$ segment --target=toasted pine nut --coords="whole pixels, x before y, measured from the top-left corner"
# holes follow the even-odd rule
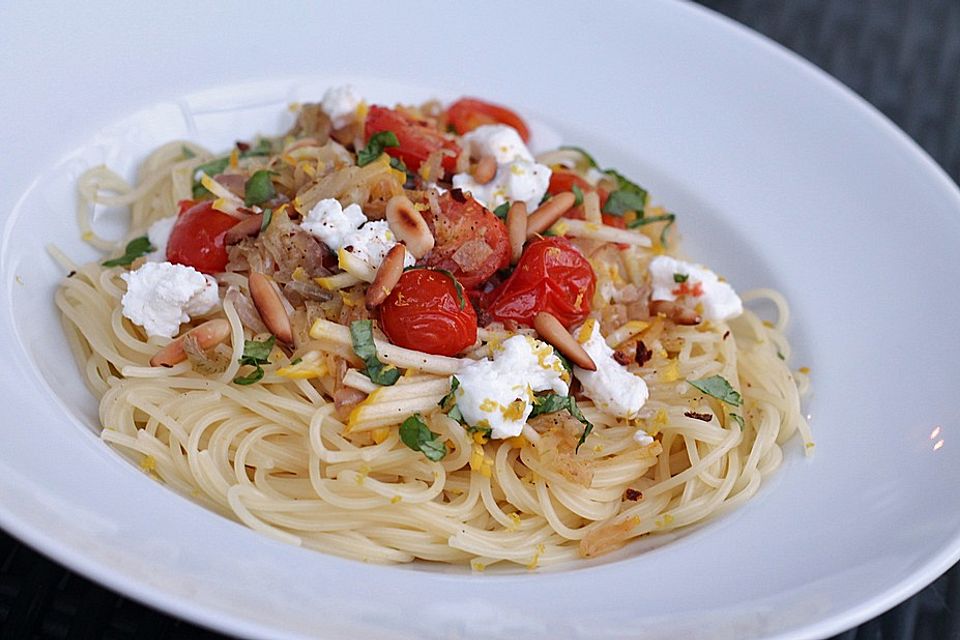
[[[539,335],[577,366],[588,371],[596,371],[596,364],[582,346],[559,321],[556,317],[547,312],[539,312],[534,318],[533,325]]]
[[[521,201],[517,201],[512,204],[509,209],[507,214],[506,221],[511,249],[511,264],[516,264],[520,259],[527,236],[527,231],[528,217],[525,203]]]
[[[682,325],[695,325],[700,323],[702,319],[695,311],[674,301],[662,300],[651,300],[649,307],[649,311],[652,316],[661,314],[677,324]]]
[[[548,201],[537,208],[529,217],[527,223],[527,237],[528,239],[547,230],[550,227],[561,217],[572,208],[576,200],[575,194],[569,192],[563,192],[552,197]]]
[[[263,218],[263,214],[256,214],[242,220],[226,231],[224,235],[224,241],[226,245],[236,244],[245,238],[259,234],[262,224]]]
[[[281,299],[281,295],[271,279],[260,273],[251,270],[249,277],[249,285],[251,297],[264,323],[273,335],[282,342],[289,344],[293,343],[293,335],[291,321]]]
[[[190,330],[169,343],[154,355],[148,363],[152,366],[170,367],[186,360],[187,356],[183,348],[183,341],[188,335],[194,337],[201,349],[208,349],[226,340],[231,335],[231,328],[229,322],[224,319],[212,319]]]
[[[476,166],[473,173],[474,180],[479,184],[487,184],[494,179],[497,171],[497,165],[495,157],[490,155],[484,155],[480,160]]]
[[[404,259],[406,250],[402,244],[396,244],[388,252],[377,271],[374,279],[367,289],[365,300],[367,309],[372,311],[384,301],[402,276],[404,267]]]
[[[427,224],[420,213],[406,195],[400,194],[392,198],[387,202],[385,216],[389,227],[415,258],[421,258],[433,249],[435,240]]]

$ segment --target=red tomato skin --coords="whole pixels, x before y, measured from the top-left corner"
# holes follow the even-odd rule
[[[577,186],[582,192],[597,191],[599,198],[599,204],[602,211],[610,194],[606,189],[593,187],[584,179],[578,175],[570,171],[559,169],[552,172],[547,192],[554,195],[567,191],[572,191],[573,186]],[[582,205],[573,209],[564,216],[573,219],[583,219],[584,215]]]
[[[524,325],[532,326],[533,318],[541,310],[553,314],[567,329],[587,318],[596,285],[596,278],[590,263],[565,237],[548,237],[529,243],[512,275],[492,292],[488,299],[492,301],[486,311],[494,319],[502,322],[511,320]]]
[[[477,314],[465,295],[462,310],[453,279],[448,274],[428,269],[413,269],[404,273],[387,298],[378,308],[378,319],[381,328],[393,344],[437,355],[455,356],[474,344],[477,338]]]
[[[447,111],[448,121],[460,136],[480,126],[488,124],[505,124],[516,129],[523,141],[528,143],[530,136],[529,130],[524,120],[512,110],[505,107],[474,98],[462,98],[450,105]]]
[[[448,270],[452,272],[465,289],[475,289],[499,270],[509,265],[511,253],[508,232],[503,222],[485,207],[468,195],[455,196],[453,192],[447,192],[439,197],[440,216],[426,216],[428,224],[435,237],[435,248],[423,259],[426,266]],[[454,258],[455,253],[466,243],[480,238],[490,248],[490,253],[478,267],[466,271]]]
[[[417,171],[430,154],[439,149],[448,149],[453,154],[444,157],[440,165],[449,173],[455,172],[458,157],[462,151],[455,141],[447,139],[439,130],[428,126],[401,112],[378,105],[374,105],[369,108],[365,123],[365,137],[367,141],[376,133],[383,131],[391,131],[398,137],[399,147],[386,147],[385,152],[392,157],[400,158],[411,171]]]
[[[212,274],[223,272],[228,261],[228,256],[224,238],[225,233],[240,221],[227,214],[213,209],[213,201],[196,202],[189,200],[179,202],[180,212],[169,237],[166,253],[166,258],[169,262],[192,267],[203,273]]]

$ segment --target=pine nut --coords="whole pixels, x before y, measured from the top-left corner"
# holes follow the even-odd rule
[[[674,301],[662,300],[651,300],[649,307],[650,316],[663,315],[678,325],[695,325],[700,323],[702,319],[695,311]]]
[[[596,364],[580,344],[560,322],[557,318],[547,312],[539,312],[534,318],[533,325],[539,335],[577,366],[588,371],[596,371]]]
[[[281,299],[281,295],[271,279],[260,273],[251,270],[249,277],[249,287],[252,300],[264,323],[272,334],[280,341],[289,344],[293,343],[293,333],[290,319]]]
[[[512,204],[509,209],[507,214],[506,221],[511,249],[511,264],[516,264],[520,259],[527,236],[527,231],[528,217],[525,203],[521,201],[517,201]]]
[[[367,289],[365,300],[367,309],[372,311],[384,301],[402,276],[404,267],[404,259],[406,250],[402,244],[396,244],[388,252],[377,271],[374,279]]]
[[[198,346],[202,349],[208,349],[226,340],[232,334],[229,322],[224,319],[212,319],[190,330],[177,338],[164,347],[153,356],[149,362],[150,366],[157,366],[170,367],[186,360],[187,356],[183,348],[183,341],[188,335],[196,339]]]
[[[245,238],[259,234],[262,224],[263,218],[263,214],[256,214],[242,220],[225,232],[224,237],[225,244],[230,245],[238,243]]]
[[[554,196],[535,210],[529,217],[527,223],[527,239],[542,233],[552,226],[555,222],[572,208],[575,202],[576,198],[572,192],[564,192]]]
[[[401,194],[393,197],[387,202],[385,216],[390,229],[407,248],[415,258],[420,259],[433,249],[435,240],[424,218],[407,197]]]
[[[497,171],[497,165],[495,157],[489,155],[485,155],[480,160],[474,169],[473,178],[479,184],[483,185],[487,184],[494,179]]]

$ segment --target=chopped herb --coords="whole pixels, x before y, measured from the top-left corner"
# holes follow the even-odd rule
[[[194,152],[184,145],[181,145],[181,153],[184,159],[189,159],[194,158],[196,154]]]
[[[744,419],[743,417],[739,415],[734,413],[730,413],[729,416],[731,418],[738,423],[742,430],[744,428],[745,424]]]
[[[628,224],[628,228],[637,228],[649,224],[658,222],[667,221],[667,223],[662,230],[660,236],[660,243],[666,248],[666,236],[670,227],[675,223],[676,215],[672,213],[668,213],[659,216],[643,217],[638,218]]]
[[[147,236],[142,236],[132,240],[126,245],[124,255],[101,263],[106,267],[123,266],[129,265],[136,259],[156,250],[151,244]]]
[[[684,416],[706,422],[710,422],[714,416],[709,413],[700,413],[692,411],[684,411]]]
[[[699,390],[708,395],[718,399],[732,406],[741,406],[743,402],[741,394],[733,389],[729,382],[723,376],[715,375],[704,379],[694,381],[688,380],[687,382]]]
[[[407,168],[404,162],[400,158],[391,157],[390,162],[390,166],[394,169],[403,173],[407,174],[408,172]]]
[[[272,220],[273,210],[268,208],[263,211],[263,216],[260,229],[261,234],[267,229],[270,224]]]
[[[223,172],[229,164],[229,157],[222,157],[224,158],[215,159],[197,166],[194,170],[194,174],[203,173],[213,177]]]
[[[452,375],[451,380],[450,391],[442,398],[438,404],[443,411],[449,411],[455,404],[455,391],[459,388],[460,384],[458,378]]]
[[[463,417],[462,413],[458,405],[454,405],[447,414],[450,419],[454,420],[459,423],[464,424],[465,421]],[[492,432],[492,428],[488,431]],[[487,435],[489,436],[489,432]]]
[[[632,501],[637,501],[642,498],[642,492],[631,488],[626,488],[624,495],[624,499]]]
[[[380,131],[372,136],[367,143],[367,146],[357,152],[357,165],[361,167],[371,163],[379,158],[384,152],[387,147],[399,147],[399,141],[395,133],[391,131]]]
[[[652,358],[653,354],[651,350],[647,348],[643,341],[638,341],[636,349],[635,361],[641,366],[645,364]]]
[[[447,453],[446,445],[441,439],[439,435],[431,431],[422,420],[420,414],[415,414],[405,419],[399,429],[399,435],[404,444],[414,451],[421,451],[429,460],[438,461],[445,457]]]
[[[598,166],[596,162],[592,156],[587,152],[580,147],[572,146],[568,145],[559,147],[561,149],[572,150],[577,152],[581,154],[587,162],[589,167],[593,167],[594,168]]]
[[[300,357],[296,358],[290,362],[290,365],[293,366],[301,363],[304,360]]]
[[[647,191],[621,174],[617,171],[613,169],[607,169],[603,172],[617,181],[618,186],[618,190],[635,194],[642,197],[645,202],[647,198]]]
[[[647,197],[645,191],[641,194],[621,189],[611,192],[603,208],[603,212],[608,214],[620,216],[624,215],[628,211],[634,211],[642,214],[646,205],[646,201]]]
[[[574,207],[582,205],[584,197],[583,193],[579,186],[574,184],[571,190],[575,197]]]
[[[675,283],[683,283],[687,282],[689,278],[689,274],[674,273],[673,278]]]
[[[780,359],[785,361],[785,357],[778,347],[777,352],[777,357]]]
[[[575,398],[572,396],[563,396],[553,393],[534,398],[533,407],[529,417],[531,418],[542,414],[559,412],[565,410],[573,417],[586,426],[574,451],[578,452],[580,447],[593,429],[593,425],[584,416],[577,405]]]
[[[272,144],[270,140],[266,138],[260,138],[255,146],[244,149],[240,149],[239,157],[244,158],[256,156],[268,156],[272,154]]]
[[[541,205],[548,201],[552,196],[549,192],[545,192],[539,203]]]
[[[510,206],[510,202],[504,202],[493,210],[494,215],[501,219],[506,219]]]
[[[261,365],[270,364],[269,356],[272,351],[275,344],[275,337],[271,335],[268,339],[261,341],[245,340],[243,356],[238,360],[241,365],[247,365],[256,367],[249,375],[236,377],[233,382],[239,385],[250,385],[256,383],[264,377],[264,371]]]
[[[258,170],[245,182],[245,191],[244,204],[247,206],[254,206],[259,205],[275,197],[276,193],[271,177],[275,173],[267,170]]]
[[[350,328],[353,349],[356,354],[366,364],[366,374],[374,383],[384,386],[394,385],[400,377],[400,371],[396,367],[382,363],[378,358],[372,330],[372,322],[368,320],[357,320],[351,323]]]

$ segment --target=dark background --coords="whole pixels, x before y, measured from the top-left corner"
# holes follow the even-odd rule
[[[699,0],[703,4],[774,39],[839,79],[883,112],[912,137],[957,181],[960,176],[960,0]],[[225,637],[179,621],[106,590],[46,559],[0,531],[0,638],[73,640],[84,638],[217,640]],[[835,637],[839,640],[960,640],[960,564],[917,595],[876,619]]]

